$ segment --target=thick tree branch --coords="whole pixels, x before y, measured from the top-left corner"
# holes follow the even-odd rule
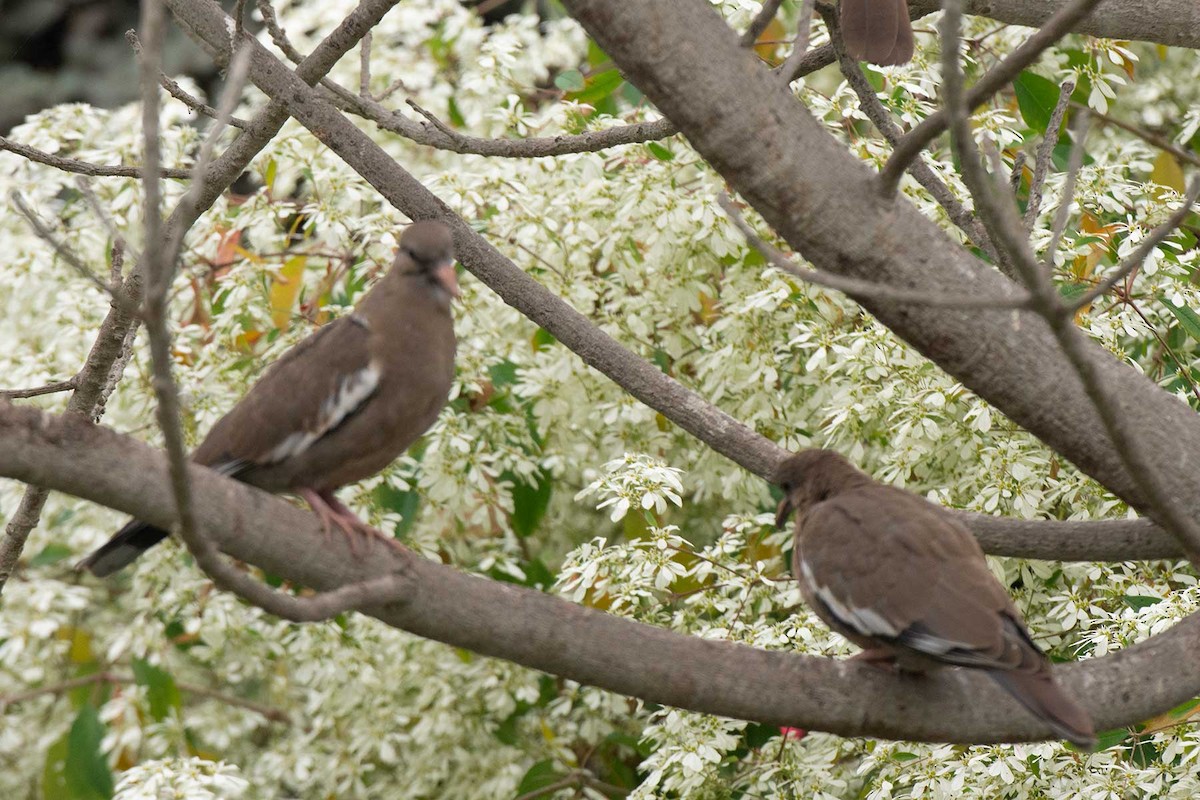
[[[746,646],[691,637],[629,621],[546,594],[468,575],[446,566],[395,551],[381,540],[366,542],[366,551],[356,558],[342,539],[327,540],[314,516],[280,499],[198,467],[190,468],[200,534],[232,556],[301,585],[323,591],[396,573],[407,587],[403,600],[366,611],[388,624],[428,638],[648,701],[735,718],[828,731],[842,735],[961,742],[1021,741],[1047,737],[1050,732],[985,677],[971,671],[949,670],[923,679],[896,677],[853,662],[758,650]],[[110,505],[166,529],[177,522],[163,455],[139,442],[85,422],[0,402],[0,474]],[[1124,652],[1083,663],[1056,667],[1056,673],[1075,697],[1081,698],[1102,730],[1153,717],[1200,692],[1200,661],[1191,656],[1200,644],[1200,620],[1194,617]]]

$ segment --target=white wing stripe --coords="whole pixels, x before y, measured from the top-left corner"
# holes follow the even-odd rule
[[[841,623],[863,635],[872,636],[897,637],[900,632],[881,614],[873,609],[848,606],[839,600],[829,588],[818,585],[808,563],[802,559],[800,563],[802,578],[826,607]]]
[[[276,463],[301,454],[320,438],[335,428],[348,416],[357,410],[377,389],[381,374],[379,367],[373,362],[366,367],[343,377],[334,393],[323,404],[314,429],[293,432],[268,453],[267,463]]]

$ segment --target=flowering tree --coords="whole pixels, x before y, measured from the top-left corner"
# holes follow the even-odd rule
[[[145,89],[140,105],[111,111],[63,105],[33,117],[3,140],[5,278],[1,285],[6,396],[0,404],[0,469],[7,534],[0,551],[1,783],[43,797],[589,797],[1194,796],[1200,741],[1187,725],[1196,706],[1196,576],[1182,554],[1200,552],[1198,482],[1196,252],[1183,167],[1196,163],[1195,9],[1184,0],[1035,3],[1023,0],[957,3],[919,26],[914,63],[878,71],[848,61],[811,3],[569,0],[564,17],[514,16],[490,28],[455,2],[257,3],[266,31],[256,40],[210,2],[164,0],[176,22],[227,70],[227,90],[213,108],[164,78],[173,100],[158,99],[162,5],[146,3],[136,45]],[[1096,755],[1042,741],[1049,732],[984,680],[953,671],[912,682],[832,659],[849,649],[804,609],[785,568],[791,535],[772,530],[770,477],[785,452],[817,444],[842,450],[880,478],[960,510],[1048,651],[1106,733]],[[450,223],[467,278],[457,317],[458,377],[450,406],[418,447],[345,499],[409,549],[356,558],[302,510],[183,463],[183,453],[284,349],[350,307],[389,257],[402,222],[432,216]],[[107,584],[78,578],[68,567],[123,519],[111,508],[183,534]],[[235,569],[212,545],[251,566]]]

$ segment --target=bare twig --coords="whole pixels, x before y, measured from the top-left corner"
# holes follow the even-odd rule
[[[789,84],[802,74],[801,62],[807,57],[811,35],[812,19],[815,7],[815,0],[803,0],[800,6],[797,22],[797,34],[793,43],[793,49],[779,69],[780,73],[785,76]]]
[[[72,249],[51,230],[28,205],[21,194],[14,190],[10,196],[13,204],[21,215],[25,217],[38,236],[49,244],[61,258],[79,274],[131,313],[136,313],[136,309],[123,294],[120,285],[107,283],[95,274]]]
[[[368,98],[372,97],[370,90],[370,62],[372,38],[369,32],[360,42],[360,62],[359,91],[361,96]]]
[[[72,390],[77,384],[76,376],[68,379],[50,383],[42,386],[25,389],[0,390],[0,399],[25,399]]]
[[[1023,150],[1016,153],[1010,175],[1010,188],[1015,196],[1018,191],[1022,180],[1023,172],[1027,159],[1026,153]]]
[[[767,28],[776,15],[783,0],[764,0],[761,9],[741,36],[740,42],[743,47],[753,46],[761,35]]]
[[[1051,165],[1053,152],[1058,140],[1064,114],[1075,86],[1074,80],[1067,80],[1061,86],[1058,100],[1049,120],[1043,139],[1038,149],[1029,189],[1028,202],[1024,218],[1026,232],[1032,231],[1041,207],[1043,185]]]
[[[1024,69],[1035,61],[1044,50],[1052,46],[1093,10],[1100,0],[1073,0],[1059,9],[1050,20],[1000,63],[983,76],[966,95],[968,111],[977,107],[1010,83]],[[939,135],[947,129],[948,117],[943,109],[928,116],[908,133],[889,159],[881,173],[880,189],[884,196],[893,195],[901,177],[911,162]]]
[[[7,150],[30,160],[68,172],[91,176],[139,178],[144,168],[136,166],[112,166],[98,165],[75,159],[59,157],[0,136],[0,150]],[[168,168],[161,171],[164,178],[185,179],[189,176],[189,171],[182,169]]]
[[[1090,108],[1084,104],[1072,101],[1071,106],[1077,109],[1090,112],[1093,116],[1104,124],[1113,126],[1137,136],[1152,145],[1171,154],[1182,162],[1200,166],[1200,156],[1190,151],[1180,147],[1167,138],[1144,128]]]
[[[158,159],[158,85],[156,79],[162,51],[163,8],[157,2],[142,5],[141,27],[144,50],[142,69],[143,135],[147,170],[144,176],[146,241],[148,245],[145,261],[148,287],[144,314],[149,335],[158,420],[167,453],[173,496],[178,511],[178,533],[198,565],[217,585],[282,618],[300,622],[327,619],[356,607],[394,602],[401,599],[407,584],[398,572],[346,586],[309,598],[301,598],[278,592],[225,562],[212,544],[198,533],[181,426],[179,396],[172,374],[171,338],[167,316],[167,297],[174,273],[175,260],[182,235],[162,245],[159,191],[155,167]],[[244,81],[253,39],[243,38],[231,61],[228,80],[219,110],[219,118],[228,116]],[[194,197],[181,200],[181,208],[190,209],[205,190],[202,175],[221,127],[219,123],[206,141],[196,164],[197,178],[193,182]]]
[[[1052,272],[1055,264],[1055,255],[1068,221],[1070,208],[1073,201],[1076,182],[1083,163],[1084,145],[1089,127],[1089,114],[1084,111],[1076,115],[1074,122],[1074,135],[1061,200],[1055,216],[1044,260],[1045,268],[1048,273]]]
[[[190,108],[198,114],[214,119],[218,116],[218,111],[183,89],[181,85],[164,73],[160,73],[159,78],[160,84],[167,92]],[[128,30],[125,35],[127,41],[139,59],[142,55],[142,47],[135,30]],[[230,116],[227,123],[244,130],[249,124],[246,120],[234,116]]]
[[[103,671],[65,680],[57,683],[23,691],[0,696],[0,714],[10,706],[48,695],[60,695],[80,687],[101,684],[133,685],[137,683],[135,676],[107,671]],[[269,721],[284,724],[291,724],[292,720],[287,712],[209,687],[183,682],[176,681],[175,686],[183,692],[215,700],[227,705],[241,708],[257,713]]]
[[[1192,179],[1184,198],[1183,204],[1164,222],[1148,234],[1137,247],[1112,274],[1067,306],[1072,311],[1085,307],[1109,291],[1141,265],[1153,250],[1181,225],[1192,212],[1192,208],[1200,196],[1200,176]]]
[[[888,286],[869,281],[806,269],[798,265],[769,243],[759,237],[744,219],[727,194],[722,194],[717,201],[753,247],[757,250],[774,266],[806,282],[838,290],[856,298],[870,298],[900,303],[915,303],[939,307],[964,309],[993,308],[1015,309],[1028,307],[1030,299],[1028,293],[1015,294],[1011,297],[948,296],[933,294],[924,290]]]
[[[99,219],[114,242],[120,242],[132,261],[136,263],[141,260],[141,254],[139,250],[128,245],[111,214],[96,194],[90,180],[84,176],[78,176],[75,182],[85,200]],[[110,275],[110,282],[114,284],[120,280],[120,271]],[[113,259],[113,269],[119,269],[122,259]]]
[[[243,46],[234,56],[226,72],[226,80],[212,127],[202,144],[193,166],[193,176],[188,190],[179,202],[178,208],[190,216],[198,206],[205,191],[206,172],[212,160],[216,143],[224,131],[245,85],[250,55],[249,47]],[[174,272],[174,265],[180,251],[185,231],[178,228],[171,231],[162,257],[170,274],[163,279],[169,284]],[[147,239],[147,241],[158,241],[158,239]]]
[[[301,63],[304,59],[303,55],[294,47],[278,19],[270,0],[256,0],[256,3],[272,41],[288,59],[297,64]]]

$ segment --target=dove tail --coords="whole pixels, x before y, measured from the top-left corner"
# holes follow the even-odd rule
[[[893,65],[905,63],[912,58],[914,47],[913,33],[905,0],[840,0],[840,21],[842,36],[847,51],[853,58],[879,65]]]
[[[164,539],[169,534],[165,531],[138,520],[133,520],[123,527],[106,543],[77,564],[76,570],[88,570],[98,577],[105,577],[121,569],[139,557],[148,549]]]
[[[1049,725],[1057,735],[1084,749],[1091,750],[1096,744],[1094,725],[1087,711],[1061,689],[1053,679],[1049,664],[1035,671],[1001,670],[992,670],[988,673],[1001,687],[1030,711]]]

